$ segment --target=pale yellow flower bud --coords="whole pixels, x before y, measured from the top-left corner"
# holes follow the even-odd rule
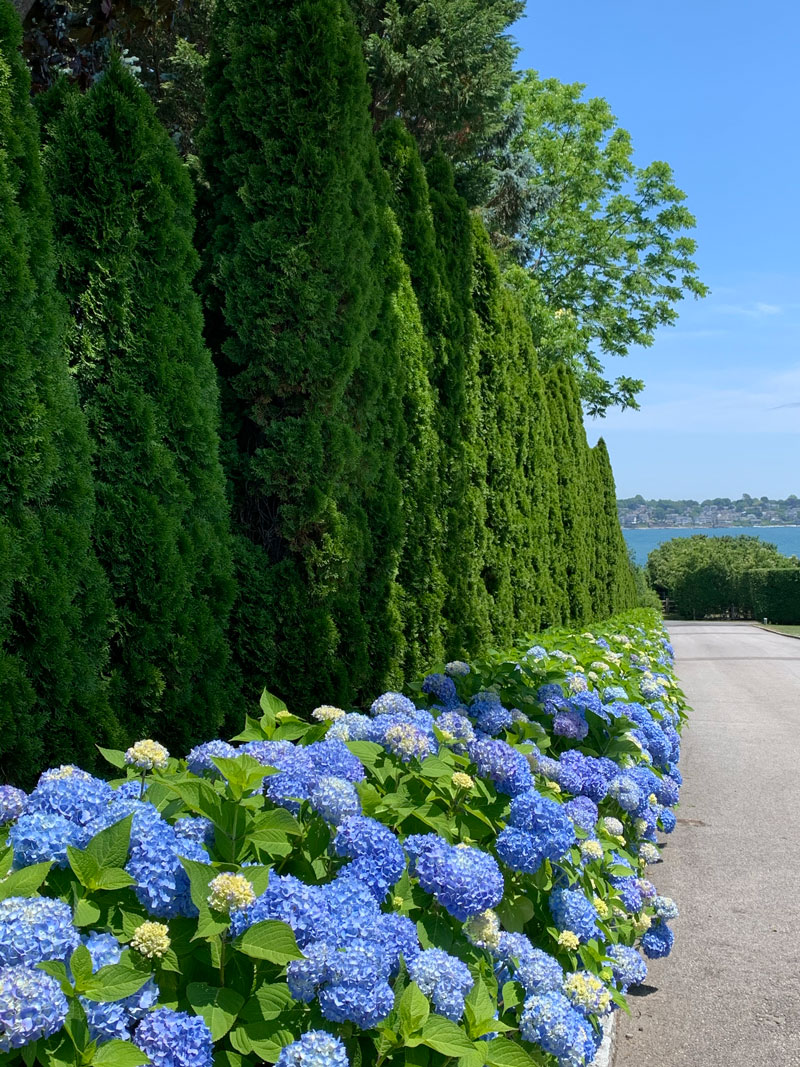
[[[144,770],[163,769],[168,765],[169,752],[163,745],[150,739],[144,739],[137,742],[125,752],[125,763]]]
[[[170,948],[171,944],[168,926],[162,923],[150,921],[144,921],[135,931],[130,942],[131,947],[145,957],[151,959],[163,957]]]
[[[227,913],[233,910],[245,908],[255,900],[254,886],[242,874],[222,873],[213,879],[209,884],[210,893],[208,899],[209,906],[214,910]]]
[[[474,787],[474,779],[468,774],[460,772],[453,773],[451,781],[454,786],[459,789],[470,790]]]

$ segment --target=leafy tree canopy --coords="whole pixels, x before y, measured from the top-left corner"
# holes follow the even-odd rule
[[[643,382],[624,376],[608,381],[603,363],[603,355],[625,356],[633,346],[651,346],[657,327],[676,321],[678,304],[688,293],[700,298],[707,293],[693,260],[696,244],[687,232],[696,225],[667,163],[654,162],[642,169],[634,163],[631,136],[619,126],[606,100],[583,97],[584,86],[543,79],[530,70],[511,89],[510,106],[521,118],[504,153],[516,158],[514,174],[525,176],[524,197],[509,175],[511,164],[500,152],[497,176],[488,201],[491,228],[525,270],[510,279],[524,294],[543,363],[568,362],[579,376],[584,404],[589,413],[602,416],[610,406],[635,407]]]
[[[454,160],[467,158],[484,139],[503,124],[502,106],[514,78],[512,67],[518,50],[506,29],[521,15],[526,4],[519,0],[350,0],[363,41],[372,93],[372,112],[377,128],[390,118],[401,117],[418,142],[424,156],[438,148]]]

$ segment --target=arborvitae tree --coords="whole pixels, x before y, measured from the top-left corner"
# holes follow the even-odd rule
[[[472,300],[474,249],[470,214],[467,205],[455,190],[452,167],[443,156],[433,157],[426,169],[444,301],[440,304],[421,300],[422,317],[434,347],[433,383],[438,395],[438,430],[442,448],[441,477],[444,490],[443,513],[445,526],[441,560],[447,586],[445,609],[447,654],[453,656],[485,650],[490,636],[490,605],[482,572],[487,543],[485,490],[487,465],[487,452],[483,429],[477,336],[478,325]],[[412,277],[424,271],[424,264],[412,272]]]
[[[0,777],[26,783],[37,776],[44,762],[75,761],[92,764],[95,743],[113,744],[119,739],[103,679],[109,605],[103,572],[92,553],[90,537],[94,503],[86,426],[68,370],[64,337],[66,313],[55,289],[50,210],[41,175],[37,122],[29,101],[29,76],[18,50],[22,34],[16,14],[7,0],[0,0]]]
[[[568,600],[567,618],[577,623],[590,619],[592,614],[590,581],[593,559],[590,487],[588,468],[588,450],[577,386],[570,372],[565,367],[554,367],[546,374],[547,392],[559,493],[560,522],[555,531],[556,541],[554,555],[553,572],[556,585],[565,589]]]
[[[208,123],[201,145],[214,210],[207,250],[213,335],[224,389],[228,466],[240,543],[241,596],[236,623],[239,657],[256,685],[265,681],[301,706],[320,699],[347,701],[396,666],[399,619],[397,591],[392,585],[403,536],[395,452],[403,383],[392,383],[395,359],[382,340],[385,287],[380,271],[391,258],[373,184],[375,157],[364,62],[352,15],[344,0],[260,0],[254,5],[225,0],[218,4],[208,80]]]
[[[217,731],[231,701],[226,630],[233,592],[228,513],[219,454],[217,386],[210,354],[203,344],[200,302],[191,287],[198,259],[193,247],[192,192],[189,177],[147,96],[117,58],[87,95],[70,94],[50,129],[45,168],[54,204],[59,283],[77,323],[71,337],[72,362],[93,443],[97,506],[95,533],[98,552],[113,590],[116,624],[111,644],[111,696],[130,738],[152,734],[181,750]]]
[[[638,598],[635,575],[631,566],[618,515],[615,484],[609,456],[604,440],[600,438],[591,452],[595,470],[595,499],[597,508],[598,524],[602,527],[603,536],[597,540],[601,547],[598,571],[595,576],[595,591],[593,597],[595,618],[600,618],[635,606]]]

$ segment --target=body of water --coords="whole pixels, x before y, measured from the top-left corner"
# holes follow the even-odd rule
[[[783,555],[800,555],[800,527],[788,526],[784,527],[669,528],[633,528],[623,529],[624,537],[638,564],[644,565],[650,552],[664,542],[677,537],[686,537],[698,534],[713,536],[730,536],[745,535],[758,537],[762,540],[774,544]]]

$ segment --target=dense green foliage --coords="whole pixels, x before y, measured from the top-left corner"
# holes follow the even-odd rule
[[[800,567],[777,567],[749,570],[744,574],[751,600],[753,614],[756,619],[766,618],[771,622],[782,624],[793,624],[800,623]]]
[[[45,168],[54,206],[58,281],[77,325],[70,337],[71,358],[92,441],[97,505],[93,528],[98,555],[110,580],[114,603],[114,629],[110,646],[110,697],[129,736],[152,731],[186,746],[220,726],[230,701],[226,628],[233,593],[228,514],[219,452],[217,388],[211,356],[203,344],[201,306],[191,287],[198,257],[193,247],[192,194],[187,173],[145,93],[117,60],[86,95],[68,94],[62,113],[50,126]]]
[[[426,155],[436,150],[443,151],[452,159],[465,160],[486,143],[502,124],[502,105],[514,80],[513,65],[518,49],[506,30],[524,11],[524,0],[406,0],[350,0],[363,42],[371,94],[371,111],[376,127],[396,117],[401,117]]]
[[[644,383],[622,376],[611,382],[605,378],[601,354],[625,355],[633,345],[651,346],[656,328],[677,320],[676,304],[686,295],[703,296],[707,290],[697,277],[694,240],[685,233],[696,224],[666,162],[655,162],[642,169],[634,164],[630,134],[619,126],[605,99],[581,99],[585,86],[541,79],[529,70],[511,90],[511,106],[518,108],[522,122],[509,147],[511,158],[525,161],[528,179],[524,190],[537,209],[524,214],[517,255],[527,271],[530,287],[527,304],[542,362],[569,363],[579,377],[582,396],[589,410],[602,414],[610,405],[634,406]]]
[[[29,101],[29,75],[17,51],[21,31],[12,7],[0,2],[0,775],[27,779],[42,762],[74,757],[93,763],[94,744],[118,737],[101,679],[105,666],[105,641],[109,610],[104,578],[91,550],[90,535],[94,504],[86,427],[68,371],[64,338],[67,315],[55,289],[50,210],[41,175],[37,123]]]
[[[766,597],[771,584],[762,578],[752,584],[750,577],[751,572],[795,570],[800,574],[800,562],[794,557],[784,557],[774,545],[752,536],[718,537],[695,535],[689,538],[681,537],[665,542],[649,554],[647,565],[648,580],[656,591],[669,598],[670,607],[683,617],[702,618],[706,615],[736,615],[754,613],[759,617],[772,617],[769,612],[755,609],[754,591]],[[784,587],[790,597],[791,585],[777,580],[775,584],[776,595],[781,601]]]
[[[500,102],[509,89],[514,48],[504,32],[521,7],[515,0],[447,0],[429,5],[354,5],[347,0],[222,0],[215,5],[207,62],[185,57],[194,77],[207,65],[206,100],[184,101],[171,125],[184,136],[189,115],[207,111],[198,160],[186,167],[164,126],[165,110],[149,68],[140,86],[131,56],[101,58],[83,95],[60,83],[38,99],[47,139],[45,172],[55,208],[55,260],[23,67],[8,46],[17,108],[4,125],[24,128],[27,178],[6,168],[9,318],[3,322],[9,389],[25,401],[8,403],[7,454],[30,458],[30,471],[9,464],[9,528],[16,539],[0,589],[5,648],[17,664],[23,646],[37,669],[7,688],[10,751],[25,713],[44,726],[52,713],[36,704],[45,688],[68,718],[47,753],[91,762],[74,733],[109,742],[149,731],[181,749],[237,717],[239,679],[271,686],[304,712],[324,697],[346,705],[417,676],[433,662],[477,654],[528,631],[609,614],[636,603],[634,583],[613,510],[613,481],[605,450],[587,448],[577,379],[568,365],[541,367],[524,288],[505,271],[485,219],[462,194],[470,167],[508,134]],[[198,178],[204,316],[193,287],[197,264],[190,171]],[[56,550],[36,547],[63,511]],[[42,527],[21,545],[22,517]],[[18,740],[35,755],[36,729]],[[44,627],[56,628],[44,661]]]

